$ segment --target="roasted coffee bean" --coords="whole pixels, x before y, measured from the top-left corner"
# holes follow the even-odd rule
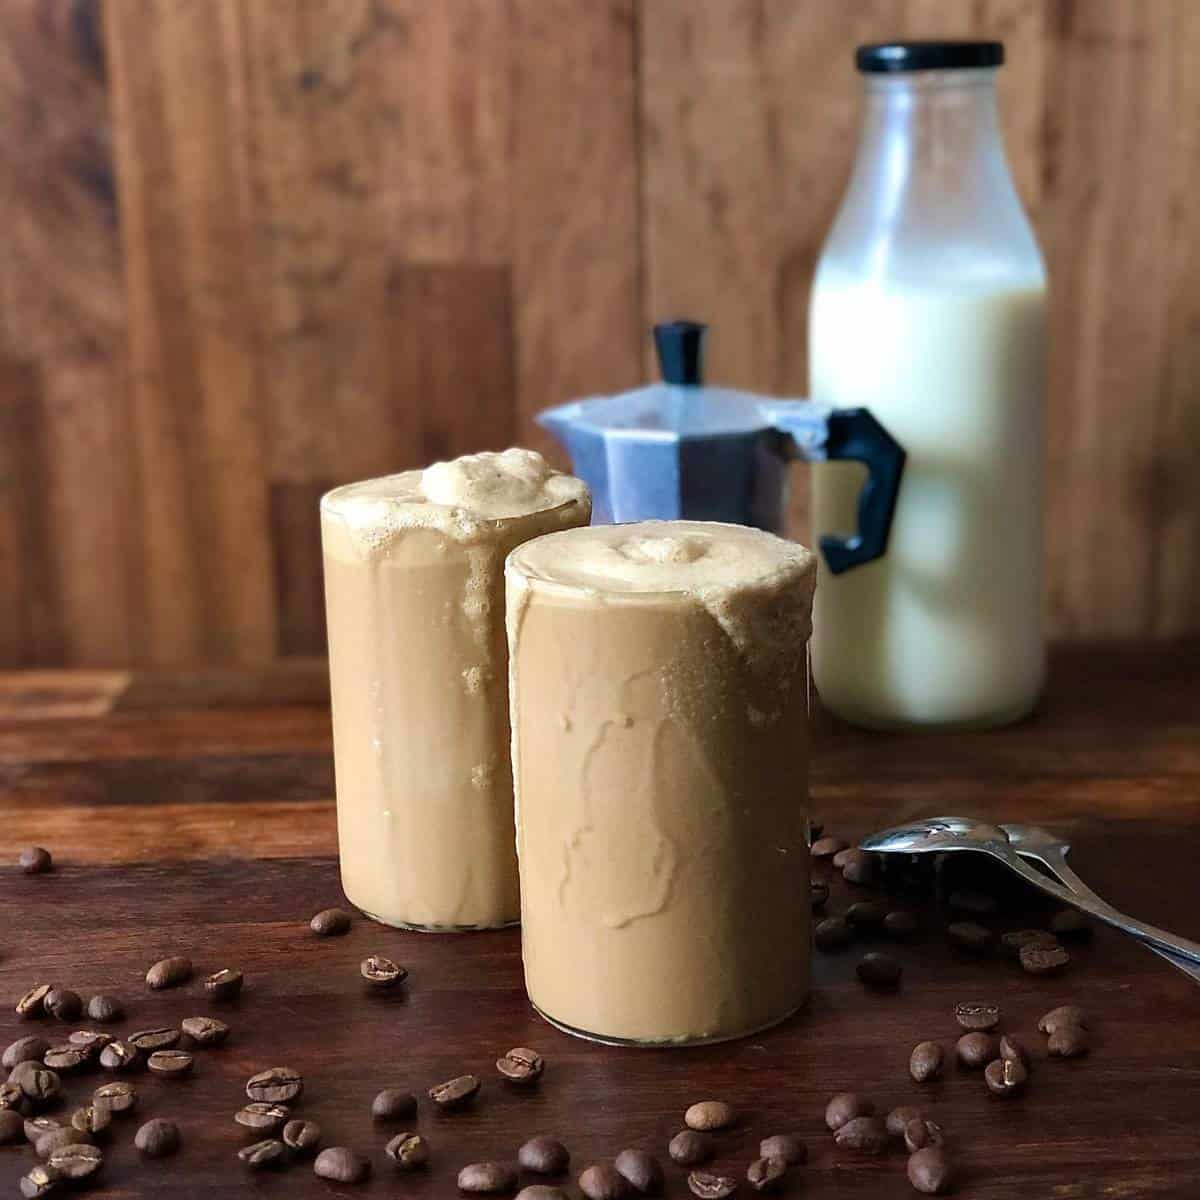
[[[281,1140],[274,1138],[267,1138],[244,1147],[237,1151],[237,1157],[251,1170],[263,1170],[281,1165],[286,1154],[286,1147]],[[340,1180],[344,1182],[353,1182],[353,1180]],[[339,1178],[326,1175],[325,1178]]]
[[[570,1200],[568,1193],[561,1188],[555,1186],[542,1184],[535,1184],[524,1187],[517,1193],[516,1200]]]
[[[885,915],[883,923],[884,932],[890,937],[896,940],[906,940],[914,936],[919,928],[919,921],[915,914],[909,910],[898,909],[890,911]]]
[[[18,865],[22,872],[28,875],[40,874],[48,872],[52,869],[53,863],[51,854],[43,847],[31,846],[21,850],[18,857]]]
[[[907,1123],[903,1131],[903,1139],[907,1150],[910,1154],[927,1146],[941,1146],[944,1142],[944,1135],[940,1126],[933,1121],[917,1118]]]
[[[498,1194],[514,1191],[517,1183],[517,1172],[510,1164],[492,1161],[471,1163],[460,1170],[457,1177],[457,1186],[461,1192],[475,1194]]]
[[[990,930],[974,922],[954,922],[947,927],[947,934],[952,943],[961,949],[973,953],[983,953],[991,947],[994,939]]]
[[[922,1118],[922,1113],[919,1108],[912,1106],[901,1106],[890,1110],[885,1119],[885,1126],[890,1136],[897,1137],[903,1137],[905,1128],[910,1121]]]
[[[716,1153],[716,1142],[709,1133],[686,1129],[676,1134],[671,1140],[668,1146],[668,1154],[672,1161],[681,1166],[694,1166],[708,1162]]]
[[[954,1014],[957,1022],[964,1030],[988,1032],[995,1029],[1000,1021],[1000,1010],[998,1005],[984,1002],[966,1002],[956,1005]]]
[[[738,1185],[735,1178],[706,1171],[692,1171],[686,1180],[690,1191],[701,1200],[726,1200],[735,1195]]]
[[[869,952],[857,963],[856,972],[861,982],[873,988],[894,988],[899,984],[903,969],[899,961],[889,954],[878,952]]]
[[[165,1157],[174,1154],[178,1149],[181,1141],[179,1129],[175,1123],[165,1119],[155,1118],[142,1125],[138,1130],[134,1139],[135,1146],[145,1156],[151,1158]]]
[[[593,1164],[584,1169],[579,1176],[577,1181],[581,1191],[588,1200],[622,1200],[632,1194],[631,1184],[612,1166],[607,1164]]]
[[[1056,1008],[1045,1014],[1038,1022],[1038,1031],[1047,1034],[1053,1034],[1057,1028],[1069,1025],[1078,1026],[1085,1029],[1089,1027],[1085,1012],[1080,1008],[1073,1005],[1064,1005]]]
[[[44,1001],[46,996],[51,990],[51,984],[40,984],[33,987],[19,999],[15,1007],[15,1012],[20,1019],[32,1019],[44,1015]]]
[[[788,1165],[783,1159],[772,1157],[761,1157],[750,1164],[747,1170],[747,1181],[753,1190],[760,1192],[774,1191],[780,1187],[787,1173]]]
[[[845,912],[845,919],[857,930],[875,930],[881,928],[887,914],[886,906],[876,901],[859,901],[850,905]]]
[[[30,1106],[28,1099],[20,1087],[15,1084],[6,1081],[0,1085],[0,1112],[13,1111],[24,1114]]]
[[[102,1135],[108,1130],[112,1122],[112,1111],[102,1105],[90,1104],[75,1111],[71,1118],[71,1125],[75,1130],[92,1135]]]
[[[125,1040],[116,1040],[102,1047],[99,1058],[101,1065],[111,1071],[121,1071],[129,1069],[137,1063],[140,1057],[140,1051]]]
[[[85,1049],[94,1056],[98,1056],[102,1048],[115,1040],[114,1035],[99,1031],[83,1029],[71,1032],[67,1039],[69,1044]]]
[[[46,1051],[50,1049],[50,1043],[45,1039],[37,1036],[21,1037],[9,1045],[3,1053],[1,1062],[4,1069],[10,1070],[22,1062],[28,1061],[40,1063]]]
[[[835,1132],[852,1119],[873,1116],[876,1110],[875,1104],[867,1098],[855,1093],[841,1093],[833,1096],[827,1105],[825,1112],[825,1123],[830,1130]]]
[[[1064,1024],[1056,1026],[1047,1043],[1049,1054],[1056,1057],[1071,1058],[1085,1054],[1089,1048],[1089,1035],[1083,1027],[1078,1025]]]
[[[283,1126],[280,1136],[286,1147],[296,1156],[307,1156],[316,1152],[321,1139],[321,1127],[314,1121],[310,1120],[292,1119]]]
[[[396,1164],[399,1169],[406,1171],[416,1170],[427,1165],[430,1155],[428,1143],[421,1135],[410,1132],[403,1132],[392,1138],[386,1145],[385,1152]]]
[[[940,1044],[931,1041],[919,1042],[910,1055],[910,1076],[918,1083],[941,1077],[944,1065],[944,1051]]]
[[[40,1158],[47,1159],[57,1150],[65,1146],[82,1143],[89,1140],[91,1136],[74,1129],[69,1125],[59,1127],[39,1135],[34,1142],[35,1151]]]
[[[87,1010],[88,1017],[92,1020],[102,1023],[112,1023],[124,1018],[124,1008],[119,999],[105,994],[99,994],[94,996],[88,1001]]]
[[[43,1000],[43,1007],[45,1012],[56,1019],[66,1022],[74,1021],[81,1015],[83,1008],[83,1002],[81,996],[71,989],[54,986],[46,994]]]
[[[251,1129],[274,1133],[283,1127],[290,1117],[290,1110],[287,1105],[259,1101],[247,1104],[235,1114],[234,1119],[237,1123]]]
[[[829,898],[830,892],[829,885],[821,881],[813,880],[810,884],[810,902],[811,910],[815,912],[824,907]]]
[[[187,1017],[181,1021],[181,1030],[198,1045],[209,1047],[219,1045],[226,1040],[230,1032],[230,1027],[221,1020],[205,1016]]]
[[[1048,975],[1057,974],[1069,964],[1070,956],[1063,946],[1047,947],[1033,945],[1022,947],[1019,953],[1019,959],[1022,969],[1033,975]]]
[[[964,889],[952,891],[949,895],[947,902],[950,908],[956,911],[978,916],[987,916],[995,914],[998,906],[994,896],[984,893]]]
[[[565,1171],[569,1165],[570,1157],[568,1150],[560,1141],[548,1136],[539,1136],[528,1140],[519,1148],[517,1157],[519,1165],[524,1169],[540,1174],[558,1174]]]
[[[303,1078],[299,1073],[288,1067],[273,1067],[255,1075],[248,1080],[245,1089],[247,1096],[252,1100],[270,1103],[289,1103],[299,1097],[303,1090]]]
[[[57,1097],[61,1089],[61,1081],[59,1076],[53,1069],[31,1062],[21,1062],[11,1072],[7,1081],[19,1087],[29,1101],[35,1105],[45,1104]]]
[[[1006,955],[1014,959],[1018,959],[1020,951],[1023,947],[1032,945],[1046,947],[1053,947],[1059,944],[1054,935],[1044,930],[1030,929],[1024,929],[1004,933],[1001,938],[1001,942]]]
[[[57,1171],[45,1164],[36,1164],[20,1181],[19,1186],[21,1194],[27,1200],[33,1200],[48,1195],[58,1187],[60,1182],[60,1177]]]
[[[1049,923],[1050,932],[1060,938],[1070,940],[1084,940],[1092,936],[1093,929],[1091,924],[1083,914],[1074,908],[1067,908],[1056,913]]]
[[[178,955],[164,958],[150,967],[146,974],[146,984],[153,990],[161,990],[176,987],[186,982],[192,977],[193,969],[191,960],[185,956]]]
[[[388,1088],[383,1090],[376,1095],[372,1103],[371,1110],[373,1118],[380,1121],[387,1121],[408,1119],[416,1113],[418,1105],[417,1098],[412,1093],[399,1089]]]
[[[506,1055],[496,1061],[496,1069],[508,1082],[520,1086],[534,1085],[543,1073],[545,1065],[543,1057],[535,1051],[524,1047],[516,1047],[508,1051]]]
[[[999,1096],[1012,1096],[1023,1090],[1028,1081],[1028,1071],[1021,1061],[1009,1059],[998,1058],[988,1064],[985,1070],[985,1081],[990,1091]]]
[[[960,1064],[969,1069],[982,1069],[998,1055],[998,1043],[994,1036],[981,1032],[973,1032],[962,1035],[956,1043],[956,1054]]]
[[[68,1073],[78,1070],[89,1062],[92,1057],[92,1052],[88,1047],[72,1044],[68,1042],[51,1047],[43,1057],[43,1061],[46,1066],[60,1073]]]
[[[835,869],[841,870],[845,864],[848,856],[856,852],[853,847],[847,846],[832,856],[832,864]]]
[[[453,1111],[463,1108],[472,1102],[480,1089],[480,1080],[474,1075],[466,1074],[444,1082],[429,1089],[428,1096],[443,1111]]]
[[[807,1159],[807,1145],[799,1136],[786,1134],[768,1136],[760,1141],[759,1156],[765,1158],[781,1158],[788,1166],[804,1164]]]
[[[100,1170],[104,1162],[102,1150],[85,1142],[79,1142],[60,1147],[51,1153],[48,1160],[48,1165],[59,1173],[62,1178],[74,1181],[80,1181],[90,1177]]]
[[[1027,1070],[1031,1064],[1031,1060],[1028,1050],[1020,1040],[1011,1035],[1004,1035],[1000,1038],[999,1047],[999,1055],[1002,1060],[1020,1062]]]
[[[876,1116],[859,1116],[847,1121],[835,1131],[834,1140],[838,1147],[875,1155],[884,1153],[888,1143],[888,1134],[884,1122]]]
[[[114,1113],[123,1113],[129,1111],[136,1105],[137,1097],[136,1091],[131,1084],[123,1082],[111,1082],[98,1087],[93,1094],[93,1103],[107,1107]]]
[[[953,1182],[953,1173],[951,1165],[942,1148],[934,1146],[930,1146],[918,1150],[910,1156],[907,1166],[907,1174],[910,1182],[914,1189],[923,1194],[943,1194],[949,1190]]]
[[[154,1074],[170,1078],[178,1078],[191,1073],[195,1061],[191,1054],[185,1051],[174,1049],[153,1052],[147,1060],[148,1069]]]
[[[665,1179],[664,1172],[661,1164],[655,1156],[645,1151],[634,1149],[623,1149],[614,1160],[614,1167],[634,1191],[641,1195],[657,1195],[663,1190]]]
[[[837,854],[848,847],[848,843],[841,839],[833,837],[823,837],[813,842],[810,852],[811,856],[816,859],[831,859]]]
[[[161,1028],[159,1029],[140,1030],[129,1034],[126,1040],[132,1047],[141,1052],[147,1054],[160,1050],[171,1049],[176,1047],[181,1039],[181,1031],[175,1028]]]
[[[726,1129],[735,1123],[736,1113],[731,1105],[721,1100],[708,1100],[692,1104],[684,1113],[684,1122],[687,1127],[694,1130],[709,1131]]]
[[[7,1145],[25,1140],[24,1125],[21,1114],[13,1109],[0,1109],[0,1145]]]
[[[320,911],[311,918],[310,927],[313,933],[323,937],[343,935],[351,928],[351,916],[345,909],[334,907]]]
[[[236,998],[242,990],[244,980],[242,972],[226,968],[209,975],[203,983],[206,991],[212,999],[219,1001],[227,1001]]]
[[[843,948],[851,943],[853,936],[853,932],[848,922],[842,917],[834,916],[823,919],[815,927],[813,933],[815,946],[820,950],[827,952]]]
[[[360,974],[371,985],[380,988],[388,988],[405,980],[408,974],[407,969],[381,955],[371,955],[360,964]]]
[[[25,1119],[23,1123],[23,1130],[25,1137],[30,1144],[35,1146],[41,1137],[48,1133],[64,1129],[64,1123],[56,1118],[47,1116],[39,1116]]]
[[[841,869],[843,877],[849,883],[860,885],[869,885],[874,882],[877,870],[877,861],[875,855],[861,850],[852,849],[847,852]]]

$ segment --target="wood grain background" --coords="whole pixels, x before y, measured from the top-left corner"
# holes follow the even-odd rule
[[[323,639],[315,499],[330,484],[517,440],[547,448],[530,415],[575,393],[631,386],[649,371],[647,322],[682,313],[713,321],[712,376],[765,390],[804,390],[806,291],[856,143],[858,87],[850,62],[855,43],[902,35],[1002,36],[1009,48],[1001,85],[1009,154],[1049,258],[1054,294],[1049,510],[1052,625],[1058,635],[1169,635],[1200,632],[1200,310],[1200,3],[1190,0],[320,0],[5,0],[0,7],[0,665],[258,663],[321,652]]]

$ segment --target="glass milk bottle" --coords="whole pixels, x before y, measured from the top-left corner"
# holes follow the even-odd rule
[[[821,576],[814,614],[813,668],[824,705],[851,722],[872,727],[985,727],[1019,719],[1036,701],[1045,674],[1042,620],[1042,486],[1046,280],[1043,259],[1014,188],[1003,151],[994,86],[1004,50],[999,43],[938,42],[861,47],[856,58],[865,83],[865,117],[852,178],[818,264],[810,311],[811,397],[835,406],[868,405],[909,453],[886,556],[851,573]],[[825,534],[853,528],[861,469],[832,462],[813,474],[814,530]]]

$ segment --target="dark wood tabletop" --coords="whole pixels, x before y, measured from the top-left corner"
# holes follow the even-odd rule
[[[192,956],[199,974],[236,966],[248,980],[241,1000],[219,1012],[234,1028],[223,1048],[198,1051],[194,1076],[176,1081],[136,1074],[141,1117],[168,1116],[179,1122],[185,1143],[178,1158],[142,1163],[131,1143],[138,1117],[123,1118],[109,1144],[99,1194],[115,1196],[348,1195],[454,1196],[457,1168],[476,1159],[512,1159],[521,1140],[538,1133],[557,1134],[572,1151],[571,1195],[577,1170],[631,1145],[664,1153],[688,1103],[715,1096],[733,1102],[741,1120],[721,1138],[716,1167],[742,1176],[764,1134],[799,1132],[811,1150],[783,1193],[808,1197],[909,1197],[902,1150],[874,1159],[835,1149],[821,1117],[832,1092],[859,1090],[880,1105],[919,1104],[944,1127],[962,1174],[961,1197],[1189,1197],[1200,1195],[1200,985],[1121,935],[1100,928],[1059,979],[1033,978],[999,956],[971,959],[946,944],[944,888],[917,904],[924,932],[896,951],[906,970],[898,993],[868,993],[854,977],[859,949],[814,957],[814,991],[805,1012],[773,1031],[736,1043],[683,1051],[601,1048],[560,1034],[532,1014],[522,990],[518,931],[441,937],[386,929],[358,916],[346,937],[319,940],[307,928],[312,913],[344,901],[338,882],[329,723],[318,672],[298,671],[292,686],[210,676],[152,680],[112,673],[19,675],[0,678],[0,854],[8,865],[26,843],[49,847],[57,867],[41,877],[0,866],[0,1043],[35,1031],[52,1038],[88,1023],[18,1022],[11,1005],[38,981],[125,998],[124,1032],[215,1012],[198,983],[152,994],[142,980],[150,963],[172,953]],[[851,839],[896,821],[947,812],[1041,824],[1070,838],[1076,870],[1116,906],[1200,940],[1200,648],[1194,645],[1067,647],[1054,654],[1048,694],[1035,718],[1006,731],[948,735],[866,735],[818,718],[811,806],[828,831]],[[321,1123],[325,1144],[348,1144],[371,1156],[374,1176],[362,1187],[325,1185],[304,1165],[249,1177],[234,1155],[250,1138],[232,1120],[248,1075],[276,1064],[297,1068],[307,1083],[297,1114]],[[917,1086],[906,1073],[911,1046],[927,1038],[953,1046],[956,1001],[995,1000],[1005,1024],[1035,1052],[1028,1092],[1010,1101],[991,1097],[978,1074],[950,1067],[941,1083]],[[415,1126],[433,1146],[430,1170],[399,1177],[382,1150],[395,1128],[372,1123],[369,1102],[383,1086],[403,1086],[423,1096]],[[1095,1024],[1092,1053],[1075,1061],[1048,1060],[1037,1017],[1061,1002],[1083,1004]],[[525,1094],[499,1081],[493,1060],[517,1044],[538,1048],[549,1062],[540,1086]],[[475,1107],[457,1115],[437,1114],[423,1098],[429,1085],[470,1070],[485,1080]],[[358,977],[359,960],[376,951],[406,964],[412,975],[401,991],[370,995]],[[0,1194],[12,1195],[35,1154],[28,1146],[0,1148]],[[999,932],[1047,916],[1001,889],[1007,909],[987,922]],[[70,1107],[83,1102],[105,1075],[99,1072],[66,1079]],[[833,878],[832,913],[871,893]],[[668,1165],[668,1196],[687,1196],[682,1170]]]

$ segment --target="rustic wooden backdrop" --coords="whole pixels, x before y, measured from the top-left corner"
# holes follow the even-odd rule
[[[1049,515],[1053,628],[1059,635],[1170,635],[1200,630],[1200,1],[1174,0],[4,0],[0,5],[0,665],[263,662],[321,652],[323,640],[315,501],[330,484],[516,440],[546,445],[530,421],[535,409],[581,392],[631,386],[650,369],[644,330],[651,320],[684,313],[713,321],[712,375],[765,390],[804,390],[806,290],[855,146],[858,92],[850,58],[856,42],[903,35],[1001,36],[1009,45],[1001,92],[1011,161],[1049,257],[1054,293]]]

